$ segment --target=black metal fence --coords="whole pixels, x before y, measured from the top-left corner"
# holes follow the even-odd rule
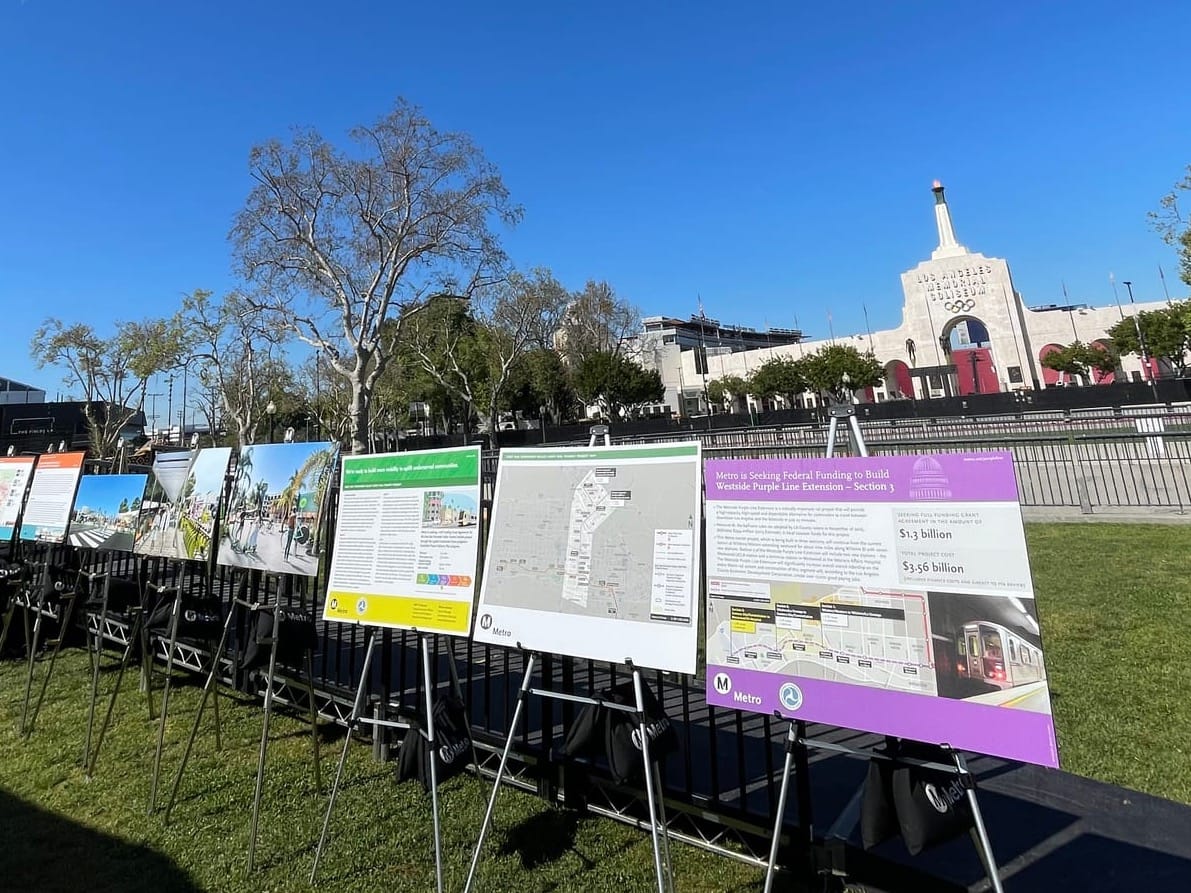
[[[679,733],[681,748],[664,766],[664,791],[670,834],[737,858],[760,862],[776,807],[785,724],[769,717],[707,705],[702,678],[657,672],[648,679]],[[1147,431],[1143,433],[1074,431],[996,437],[963,435],[944,439],[874,437],[868,445],[874,454],[1007,449],[1015,455],[1021,499],[1026,506],[1076,506],[1086,511],[1123,506],[1166,506],[1182,512],[1190,501],[1191,434]],[[312,686],[321,716],[344,724],[360,677],[367,633],[362,627],[320,621],[322,580],[277,576],[207,564],[121,556],[105,559],[65,547],[35,546],[20,555],[33,569],[78,568],[104,560],[115,576],[179,586],[186,598],[213,594],[231,611],[233,596],[306,609],[319,628]],[[560,747],[576,715],[570,704],[532,698],[513,750],[513,782],[556,802],[639,823],[644,816],[638,791],[615,784],[607,768],[598,761],[564,759]],[[524,665],[518,650],[438,637],[432,653],[436,686],[448,684],[447,660],[456,661],[484,771],[494,770],[496,753],[506,736]],[[382,632],[380,658],[366,684],[368,714],[390,717],[415,713],[423,684],[414,635],[397,631]],[[754,429],[703,435],[707,456],[810,456],[823,454],[822,430]],[[546,655],[540,663],[540,687],[575,693],[596,693],[626,679],[624,668],[598,662]],[[784,818],[788,841],[785,864],[811,870],[839,857],[810,815],[812,800],[791,803]],[[813,785],[813,810],[829,818],[842,811],[864,768],[860,762]],[[259,672],[242,673],[237,662],[249,635],[247,614],[237,618],[220,677],[243,692],[261,693],[266,682]],[[282,665],[275,688],[280,702],[306,709],[304,665]],[[210,662],[211,642],[185,641],[175,668],[203,673]],[[812,727],[811,735],[861,746],[876,738],[842,728]],[[483,457],[482,513],[485,523],[490,514],[497,456]],[[125,606],[115,606],[103,632],[115,644],[130,621]],[[922,874],[905,882],[915,889],[953,889]],[[159,664],[165,660],[167,646],[159,630],[150,642]],[[388,756],[386,730],[376,729],[373,744],[378,757]],[[98,629],[94,605],[81,622]],[[328,532],[334,522],[334,502],[327,516]]]

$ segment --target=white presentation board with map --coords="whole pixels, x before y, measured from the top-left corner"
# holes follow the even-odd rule
[[[699,444],[693,443],[546,449],[504,449],[501,454],[474,637],[477,641],[612,662],[632,661],[641,667],[691,673],[695,671],[697,640],[697,589],[699,580],[701,473]]]

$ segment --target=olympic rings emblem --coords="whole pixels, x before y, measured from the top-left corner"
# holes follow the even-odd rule
[[[950,301],[943,304],[944,308],[948,311],[954,313],[966,312],[972,310],[975,305],[975,301],[971,299],[962,299],[964,300]]]

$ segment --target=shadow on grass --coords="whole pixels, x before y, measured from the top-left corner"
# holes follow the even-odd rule
[[[78,890],[84,886],[91,893],[110,891],[156,893],[167,890],[187,893],[200,890],[190,875],[165,856],[147,847],[127,843],[35,807],[0,790],[0,838],[6,842],[0,850],[0,886],[8,893],[53,893]]]
[[[574,812],[550,809],[536,814],[506,832],[506,839],[499,850],[502,856],[518,854],[523,867],[528,870],[556,861],[569,852],[574,852],[581,862],[584,870],[592,870],[596,864],[575,849],[575,839],[581,816]]]

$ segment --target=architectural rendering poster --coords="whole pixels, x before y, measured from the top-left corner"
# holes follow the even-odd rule
[[[227,473],[231,452],[230,448],[219,447],[193,452],[178,452],[159,454],[155,460],[152,475],[143,500],[134,546],[135,553],[166,558],[206,560],[210,554],[212,532]]]
[[[68,543],[76,547],[100,550],[131,551],[148,476],[143,474],[87,475],[81,478],[68,532]]]
[[[1043,652],[1011,455],[1005,451],[976,453],[837,459],[709,460],[706,466],[707,592],[707,702],[889,735],[1055,767],[1058,761]]]
[[[549,449],[506,449],[501,452],[474,636],[479,641],[611,662],[630,660],[642,667],[688,673],[695,672],[697,644],[697,591],[699,577],[701,477],[700,450],[697,442],[658,445]]]
[[[478,559],[480,487],[480,446],[342,458],[340,496],[329,585],[323,616],[327,619],[466,636],[470,629]]]
[[[21,540],[54,543],[60,543],[64,540],[85,456],[84,451],[41,455],[33,472],[26,503],[20,524],[19,536]]]
[[[0,457],[0,541],[10,540],[15,532],[28,486],[31,480],[36,459],[32,457]]]
[[[321,533],[325,516],[325,501],[337,455],[336,445],[325,442],[246,445],[239,452],[229,503],[223,517],[218,558],[220,565],[261,569],[271,572],[315,576],[322,548]]]

